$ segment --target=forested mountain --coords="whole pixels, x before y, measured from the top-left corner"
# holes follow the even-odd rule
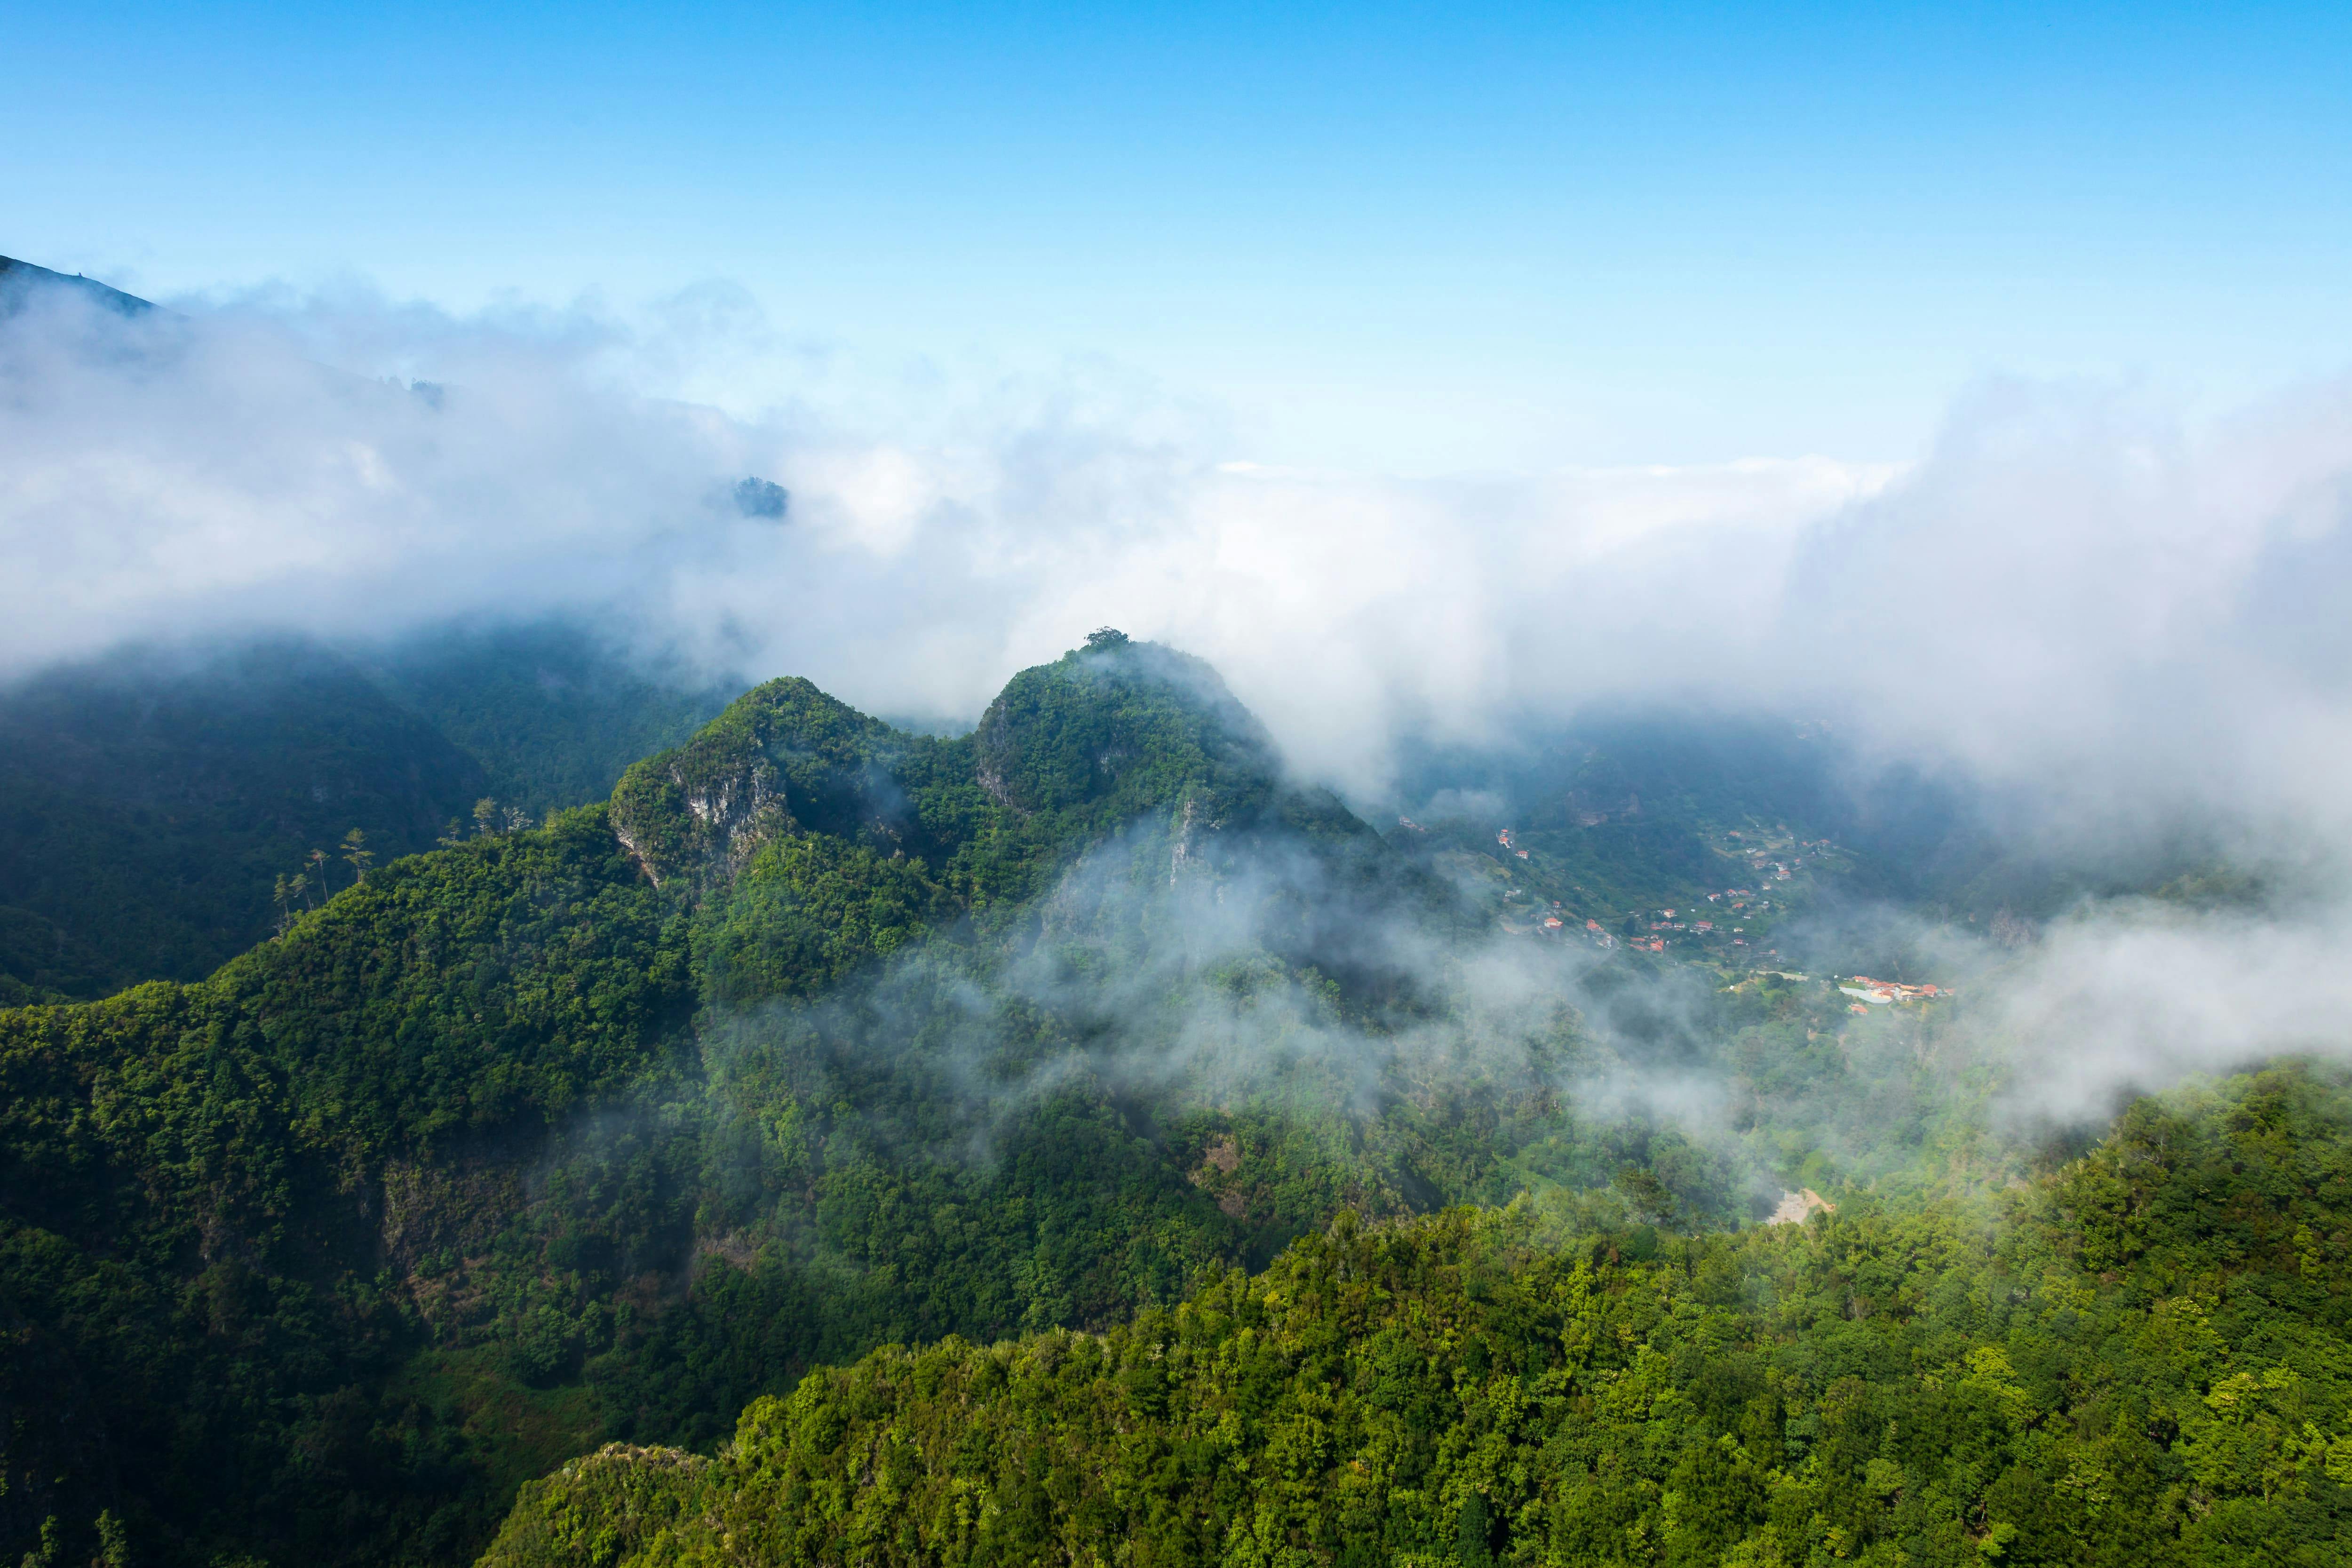
[[[535,821],[551,808],[600,800],[630,762],[688,733],[724,702],[690,680],[642,674],[632,661],[581,628],[558,624],[522,628],[447,629],[381,649],[343,650],[283,640],[191,656],[148,649],[44,672],[0,692],[0,1002],[95,996],[148,978],[197,979],[264,938],[293,907],[309,907],[354,877],[344,839],[355,829],[376,861],[429,848],[487,797]],[[275,896],[279,879],[303,879],[290,896]]]
[[[72,995],[95,995],[142,978],[198,978],[259,940],[271,929],[273,880],[293,872],[347,884],[353,871],[338,860],[309,864],[312,848],[335,855],[345,834],[356,826],[385,858],[430,847],[445,823],[487,792],[483,770],[417,716],[400,709],[348,660],[320,648],[262,645],[194,664],[132,656],[34,677],[0,698],[0,899],[8,942],[0,958],[16,986]]]
[[[580,810],[383,866],[208,980],[0,1015],[0,1184],[13,1373],[7,1528],[22,1542],[52,1514],[86,1533],[101,1514],[125,1522],[152,1556],[192,1561],[231,1547],[288,1561],[450,1560],[494,1522],[513,1483],[604,1435],[704,1439],[804,1366],[893,1339],[1111,1320],[1143,1302],[1173,1300],[1207,1263],[1268,1253],[1349,1194],[1394,1208],[1401,1162],[1379,1150],[1325,1163],[1239,1114],[1168,1123],[1088,1066],[1090,1045],[1150,1049],[1197,1024],[1181,998],[1130,1020],[1086,971],[1154,948],[1153,926],[1198,884],[1272,912],[1175,959],[1240,1022],[1239,998],[1297,989],[1290,966],[1349,899],[1436,898],[1336,803],[1281,785],[1262,737],[1203,668],[1161,650],[1111,642],[1017,679],[968,738],[903,736],[792,680],[751,692],[689,745],[632,768],[607,809]],[[1244,864],[1283,858],[1255,893],[1239,885]]]
[[[2289,1205],[2298,1279],[2321,1278],[2340,1242],[2340,1090],[2317,1078],[2242,1085],[2054,1178],[1981,1114],[1990,1081],[1952,1041],[1951,1010],[1853,1015],[1822,980],[1548,939],[1524,923],[1531,889],[1586,864],[1639,889],[1648,863],[1595,838],[1584,862],[1369,827],[1332,796],[1286,782],[1268,738],[1204,664],[1109,631],[1010,682],[969,735],[908,734],[792,679],[767,683],[622,773],[604,804],[468,823],[445,845],[373,865],[208,977],[0,1014],[0,1550],[40,1562],[451,1563],[473,1561],[529,1480],[617,1441],[523,1497],[493,1560],[593,1563],[791,1559],[1038,1561],[1135,1540],[1244,1560],[1637,1560],[1841,1548],[2067,1560],[2007,1497],[2072,1456],[2096,1401],[2056,1391],[2162,1279],[2203,1312],[2193,1367],[2322,1377],[2334,1287],[2292,1300],[2315,1361],[2242,1335],[2230,1294],[2279,1273],[2255,1197]],[[547,803],[685,710],[676,692],[565,715],[542,653],[488,644],[504,682],[446,662],[361,671],[401,744],[442,745],[450,784]],[[1966,1476],[1922,1468],[1895,1437],[1964,1373],[2026,1390]],[[2107,1170],[2127,1215],[2186,1203],[2159,1265],[2065,1239]],[[1754,1232],[1787,1186],[1820,1187],[1842,1205],[1827,1230]],[[2303,1163],[2214,1153],[2179,1188],[2146,1160],[2273,1134]],[[2238,1489],[2200,1479],[2156,1525],[2181,1542]],[[1704,1081],[1727,1098],[1719,1137],[1652,1105]],[[2341,1426],[2331,1384],[2305,1405],[2323,1448]],[[1706,876],[1741,874],[1747,853],[1699,839]],[[1710,1514],[1718,1469],[1749,1489]]]

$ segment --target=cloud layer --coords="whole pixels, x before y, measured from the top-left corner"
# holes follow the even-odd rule
[[[2190,429],[2144,392],[2108,385],[1990,384],[1958,404],[1934,449],[1906,467],[1814,458],[1451,480],[1279,471],[1227,460],[1231,439],[1182,408],[1099,378],[982,395],[898,428],[793,402],[750,416],[655,393],[704,385],[761,329],[711,304],[635,330],[579,313],[458,321],[419,310],[306,301],[125,322],[60,297],[0,328],[0,558],[21,607],[0,629],[0,671],[17,673],[123,640],[285,627],[334,634],[390,634],[455,614],[615,606],[652,636],[748,675],[799,671],[881,711],[970,716],[1009,672],[1108,622],[1212,658],[1309,773],[1376,793],[1398,734],[1489,740],[1601,698],[1676,697],[1833,715],[1888,747],[2049,793],[2090,814],[2213,809],[2266,833],[2286,824],[2352,836],[2337,788],[2352,738],[2352,426],[2344,384],[2304,387],[2222,423]],[[746,517],[730,497],[754,473],[792,490],[787,518]]]

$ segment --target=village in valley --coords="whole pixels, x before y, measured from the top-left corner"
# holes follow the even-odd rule
[[[1596,856],[1581,838],[1608,819],[1590,810],[1570,812],[1564,823],[1535,830],[1489,826],[1482,841],[1458,821],[1432,827],[1401,816],[1397,825],[1462,885],[1490,900],[1496,924],[1506,933],[1638,955],[1673,956],[1715,968],[1735,984],[1759,974],[1799,982],[1811,976],[1784,971],[1772,931],[1819,893],[1818,878],[1853,869],[1853,857],[1829,838],[1802,838],[1784,825],[1749,824],[1700,832],[1701,853],[1685,853],[1679,876],[1643,877],[1646,889],[1625,888],[1626,856]],[[1854,975],[1834,980],[1855,1015],[1879,1007],[1924,1005],[1951,999],[1949,987]],[[1655,889],[1676,882],[1689,889],[1657,900]],[[1713,870],[1720,885],[1697,882],[1691,873]],[[1636,798],[1620,818],[1639,815]]]
[[[1747,827],[1709,835],[1710,867],[1739,879],[1679,896],[1674,904],[1638,905],[1622,894],[1615,900],[1572,879],[1578,867],[1556,865],[1556,834],[1524,835],[1512,826],[1495,829],[1486,880],[1497,884],[1499,924],[1507,931],[1661,954],[1675,951],[1727,960],[1778,957],[1769,940],[1771,927],[1811,890],[1808,868],[1841,868],[1845,858],[1829,839],[1802,840],[1782,828]],[[1419,834],[1428,831],[1405,817],[1399,826]]]

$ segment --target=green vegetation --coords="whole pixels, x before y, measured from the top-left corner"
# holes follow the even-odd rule
[[[1260,831],[1299,831],[1321,838],[1370,838],[1336,798],[1284,788],[1269,742],[1205,664],[1171,650],[1097,634],[1102,643],[1014,677],[969,737],[911,736],[856,712],[802,679],[775,680],[739,700],[688,743],[633,766],[613,794],[615,828],[657,879],[730,879],[761,845],[781,835],[822,834],[887,859],[916,861],[923,876],[978,917],[1034,897],[1071,852],[1150,813],[1174,810],[1179,838],[1194,830],[1236,846]]]
[[[1255,1278],[1229,1273],[1172,1311],[1150,1310],[1102,1335],[1055,1332],[1011,1343],[891,1347],[751,1405],[717,1458],[613,1447],[526,1488],[484,1568],[608,1568],[693,1563],[2339,1563],[2352,1542],[2352,1324],[2342,1273],[2352,1221],[2352,1096],[2339,1081],[2279,1071],[2137,1107],[2096,1151],[2042,1184],[1991,1202],[1849,1207],[1804,1226],[1685,1238],[1529,1206],[1369,1227],[1346,1215]]]
[[[977,776],[976,744],[902,737],[792,681],[751,693],[688,748],[633,771],[611,809],[557,814],[543,829],[480,832],[440,851],[371,866],[362,833],[336,897],[203,983],[144,984],[102,1003],[0,1013],[0,1291],[21,1344],[0,1395],[15,1413],[60,1396],[78,1415],[67,1433],[25,1416],[10,1427],[5,1548],[28,1551],[50,1518],[87,1538],[102,1512],[163,1561],[236,1550],[283,1562],[452,1561],[496,1522],[519,1468],[544,1465],[549,1435],[715,1436],[740,1405],[814,1363],[896,1338],[1112,1319],[1318,1220],[1339,1196],[1329,1180],[1260,1204],[1192,1179],[1234,1118],[1167,1124],[1099,1078],[1034,1088],[1026,1076],[1108,1026],[1025,994],[1005,976],[1034,946],[1011,913],[1106,833],[1135,875],[1182,847],[1206,863],[1214,833],[1307,820],[1368,845],[1341,812],[1232,766],[1203,671],[1148,648],[1110,648],[1032,673],[992,755],[1015,779],[1048,776],[1022,752],[1039,710],[1066,712],[1117,765],[1029,808],[999,803]],[[656,886],[616,837],[702,856],[693,790],[740,784],[767,795],[708,860]],[[1108,829],[1156,807],[1161,823],[1128,840]]]
[[[688,1000],[685,933],[614,845],[598,810],[561,815],[543,832],[491,838],[383,868],[277,940],[193,986],[153,982],[97,1005],[31,1007],[0,1016],[0,1299],[24,1357],[9,1360],[0,1401],[11,1413],[5,1521],[12,1548],[52,1515],[79,1522],[111,1509],[157,1556],[210,1539],[311,1563],[345,1557],[355,1537],[451,1544],[466,1521],[446,1468],[464,1456],[445,1415],[385,1386],[431,1328],[423,1292],[399,1279],[427,1247],[460,1246],[498,1216],[467,1209],[503,1145],[558,1124],[655,1070]]]

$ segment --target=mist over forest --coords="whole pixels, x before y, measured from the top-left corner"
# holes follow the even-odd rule
[[[1427,480],[1233,464],[1199,411],[1076,372],[889,425],[804,403],[731,409],[692,395],[745,325],[510,309],[466,317],[355,294],[130,301],[15,269],[0,290],[0,1559],[132,1563],[2332,1562],[2352,1538],[2352,966],[2347,386],[2319,382],[2198,418],[2125,384],[1985,381],[1911,463],[1778,460]]]

